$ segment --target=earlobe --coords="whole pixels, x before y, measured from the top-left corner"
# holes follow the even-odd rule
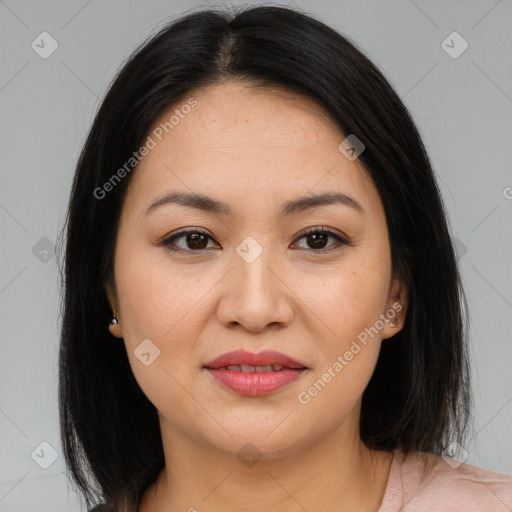
[[[408,296],[407,289],[403,280],[398,278],[393,284],[392,293],[390,294],[386,312],[385,311],[386,320],[382,338],[386,339],[390,338],[399,332],[404,326],[408,302]]]
[[[121,327],[118,320],[116,316],[115,310],[113,307],[113,316],[111,321],[109,325],[109,330],[112,335],[119,338],[122,338],[122,332]]]
[[[122,330],[116,315],[115,308],[116,301],[115,300],[115,295],[112,290],[111,282],[108,282],[105,287],[108,300],[112,310],[112,319],[109,325],[109,330],[112,335],[118,338],[122,338]]]
[[[110,332],[113,336],[118,338],[122,338],[122,331],[120,326],[119,323],[115,323],[111,322],[109,326],[109,330]]]

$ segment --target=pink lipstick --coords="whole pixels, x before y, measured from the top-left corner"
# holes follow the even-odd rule
[[[266,350],[256,354],[241,350],[226,353],[203,366],[217,382],[234,392],[250,396],[261,396],[270,394],[299,379],[308,367],[290,357],[278,352]]]

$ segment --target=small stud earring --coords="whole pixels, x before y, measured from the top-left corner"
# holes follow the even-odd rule
[[[111,321],[111,325],[115,325],[118,324],[118,321],[115,315],[115,310],[113,307],[113,317]]]

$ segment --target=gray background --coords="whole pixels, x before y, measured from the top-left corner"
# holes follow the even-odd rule
[[[0,511],[79,511],[77,498],[68,490],[59,440],[57,398],[57,368],[59,321],[59,289],[56,258],[52,256],[52,245],[63,222],[74,166],[94,113],[112,77],[129,53],[152,32],[182,12],[211,4],[188,1],[28,1],[0,0],[1,68],[0,72],[1,144],[0,232],[1,236],[0,299],[2,357],[0,363],[0,440],[1,444]],[[453,1],[319,1],[293,2],[351,38],[379,66],[412,113],[437,172],[456,240],[472,318],[471,341],[475,391],[475,436],[466,450],[470,453],[466,462],[501,473],[512,474],[512,342],[509,330],[512,313],[511,233],[512,217],[512,64],[512,4],[511,0]],[[30,45],[45,30],[59,43],[56,51],[44,60]],[[470,46],[455,59],[444,50],[459,51],[462,42],[445,38],[457,30]],[[57,459],[46,470],[39,466],[51,463],[52,450],[44,441],[56,450]]]

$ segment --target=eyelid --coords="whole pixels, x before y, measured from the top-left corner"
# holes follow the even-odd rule
[[[338,231],[333,228],[330,228],[326,226],[313,226],[302,231],[297,235],[295,239],[301,238],[306,235],[313,233],[324,233],[338,238],[345,243],[350,244],[350,238]]]
[[[341,248],[341,246],[350,246],[352,245],[348,237],[339,233],[337,230],[323,226],[315,226],[306,229],[302,231],[296,236],[294,240],[297,241],[312,233],[322,233],[331,236],[337,240],[337,243],[331,245],[324,249],[303,249],[313,255],[320,255],[327,254],[331,252]]]
[[[184,228],[175,232],[168,236],[166,236],[157,244],[175,252],[201,253],[205,251],[205,249],[201,250],[188,250],[180,248],[174,249],[169,249],[169,247],[173,242],[174,240],[191,233],[199,233],[204,235],[214,240],[213,236],[206,231],[200,228],[190,228]]]
[[[184,228],[165,237],[159,242],[159,245],[163,246],[174,252],[196,253],[200,254],[206,251],[207,249],[192,250],[179,248],[175,249],[170,249],[169,247],[173,242],[175,240],[192,233],[200,233],[215,241],[214,237],[205,230],[201,228],[192,228]],[[314,226],[305,229],[295,236],[293,243],[301,239],[310,234],[317,233],[321,233],[332,236],[337,240],[338,244],[352,246],[350,239],[346,236],[341,234],[332,228],[330,228],[323,226]],[[324,254],[332,251],[334,249],[306,249],[303,249],[312,253]]]

